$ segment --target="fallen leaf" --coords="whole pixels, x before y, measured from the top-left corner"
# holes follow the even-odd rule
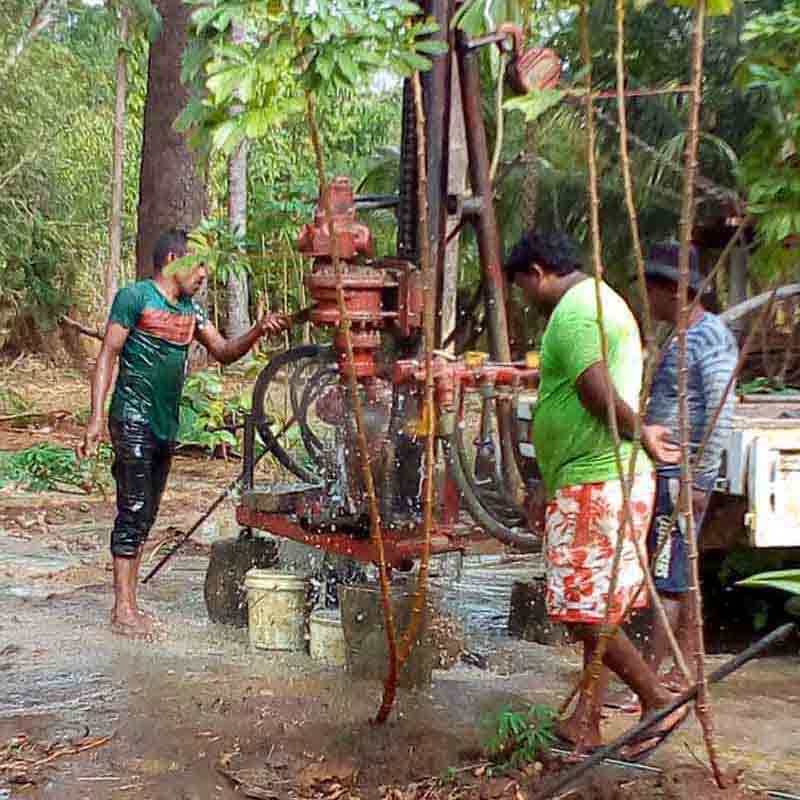
[[[353,785],[356,781],[358,773],[357,767],[350,762],[342,760],[329,761],[309,764],[298,772],[296,779],[297,788],[301,791],[307,791],[319,788],[322,784],[331,783],[343,785],[348,787]]]

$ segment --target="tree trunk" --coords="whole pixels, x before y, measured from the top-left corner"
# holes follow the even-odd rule
[[[180,0],[155,0],[163,21],[163,29],[157,40],[150,46],[147,99],[145,108],[138,217],[137,258],[137,277],[141,279],[153,275],[152,251],[161,232],[176,227],[190,229],[200,221],[206,207],[206,186],[194,153],[189,150],[185,138],[174,130],[173,123],[188,100],[188,91],[180,81],[181,61],[187,38],[187,25],[191,9]]]
[[[450,143],[448,185],[448,193],[456,195],[465,194],[468,164],[465,127],[457,65],[453,60],[450,120]],[[459,247],[459,237],[457,233],[446,247],[442,285],[441,333],[441,341],[445,341],[456,325]],[[448,220],[446,229],[448,237],[461,220],[452,215]],[[455,345],[451,344],[448,349],[452,352]]]
[[[246,234],[247,216],[247,180],[248,144],[245,139],[228,159],[228,219],[231,232],[242,236]],[[232,337],[240,336],[250,328],[248,275],[244,273],[231,273],[228,282],[226,294],[227,314],[227,336]],[[244,39],[244,30],[240,23],[234,23],[231,37],[234,44],[242,43]],[[236,114],[238,109],[233,109]]]
[[[35,7],[31,20],[8,53],[5,60],[5,70],[9,71],[14,68],[24,52],[32,43],[55,19],[57,13],[60,9],[60,3],[56,3],[52,0],[40,0]]]
[[[121,247],[124,186],[123,187],[124,142],[127,92],[127,50],[129,35],[130,10],[125,2],[120,7],[119,26],[119,42],[116,69],[116,93],[113,138],[113,153],[110,220],[109,225],[109,256],[105,276],[105,301],[106,311],[110,308],[118,288],[121,266]]]
[[[746,245],[739,243],[731,253],[729,265],[728,307],[732,307],[745,301],[747,297],[748,252]],[[740,334],[745,330],[746,326],[744,318],[731,324],[731,328],[735,333]]]

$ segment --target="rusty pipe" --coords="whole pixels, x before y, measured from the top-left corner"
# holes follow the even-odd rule
[[[477,52],[469,48],[467,38],[462,30],[455,33],[456,54],[458,62],[469,162],[470,181],[473,195],[484,199],[480,214],[470,220],[475,227],[480,258],[491,358],[496,361],[511,362],[506,303],[506,286],[501,264],[502,249],[498,225],[492,198],[489,154],[481,104],[482,90]],[[520,496],[521,482],[514,455],[513,437],[512,404],[508,398],[497,399],[498,430],[501,444],[503,479],[511,496]]]

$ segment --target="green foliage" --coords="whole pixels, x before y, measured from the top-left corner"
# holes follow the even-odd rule
[[[731,550],[726,555],[718,571],[719,582],[726,587],[733,585],[757,589],[761,584],[756,580],[763,574],[774,575],[783,573],[776,572],[797,563],[797,557],[791,550],[771,549],[748,549]],[[769,603],[765,598],[749,595],[740,602],[751,621],[754,631],[762,630],[768,623],[771,608]]]
[[[719,569],[718,574],[719,581],[724,585],[728,585],[749,577],[757,573],[779,569],[791,559],[786,551],[770,549],[737,549],[727,553]]]
[[[6,414],[11,415],[24,412],[28,409],[28,405],[24,397],[11,388],[5,387],[0,387],[0,414]]]
[[[509,111],[517,110],[522,112],[527,122],[533,121],[562,102],[565,92],[554,89],[537,89],[523,96],[510,99],[504,103],[504,108]]]
[[[231,231],[225,220],[218,218],[214,219],[204,218],[191,232],[189,236],[191,252],[171,263],[164,273],[170,275],[183,269],[190,268],[198,264],[205,265],[211,278],[226,285],[231,276],[249,273],[250,267],[246,254],[246,239],[241,233]]]
[[[793,386],[787,386],[783,382],[776,378],[757,377],[751,380],[740,383],[737,387],[737,392],[739,395],[760,394],[775,394],[798,395],[798,388]]]
[[[158,10],[151,0],[121,0],[121,2],[127,2],[134,13],[135,22],[142,25],[146,29],[147,38],[151,43],[156,41],[163,28],[163,20]]]
[[[26,334],[30,329],[53,330],[60,315],[75,304],[90,308],[103,302],[101,274],[107,248],[108,192],[114,100],[114,67],[117,45],[114,23],[103,9],[77,5],[68,17],[35,39],[11,73],[0,78],[0,116],[3,133],[0,139],[0,347],[17,334],[15,344],[34,348],[37,342]],[[133,250],[140,121],[132,116],[126,136],[126,183],[123,246],[126,257]],[[0,7],[0,41],[4,32],[19,31],[12,7]]]
[[[779,589],[794,595],[800,595],[800,569],[790,569],[757,574],[750,577],[737,583],[738,586],[750,588],[772,588]]]
[[[366,88],[377,74],[390,70],[405,75],[430,68],[430,56],[442,51],[444,45],[429,38],[438,29],[433,22],[418,18],[422,10],[415,3],[393,0],[319,0],[312,5],[301,0],[257,4],[228,0],[190,0],[198,7],[192,16],[194,40],[184,59],[184,80],[195,84],[197,91],[176,123],[178,130],[192,132],[192,143],[207,154],[214,151],[230,153],[245,139],[260,139],[275,132],[305,109],[304,92],[329,95]],[[235,24],[248,33],[242,43],[234,43],[229,36]]]
[[[731,13],[733,5],[733,0],[707,0],[706,5],[708,16],[712,17],[717,16],[725,16]],[[698,4],[697,0],[670,0],[669,5],[692,8],[696,8]]]
[[[783,570],[767,572],[754,575],[745,580],[740,581],[737,585],[747,588],[766,588],[782,590],[791,595],[785,606],[785,612],[793,616],[800,617],[800,569]]]
[[[554,729],[556,715],[553,709],[540,705],[533,705],[526,710],[515,710],[509,706],[504,707],[486,721],[489,731],[485,744],[488,757],[501,769],[517,767],[535,761],[538,756],[549,748],[556,740]]]
[[[79,462],[73,449],[47,444],[41,444],[21,451],[0,453],[0,483],[12,482],[29,491],[49,491],[61,489],[65,487],[76,487],[89,492],[98,485],[102,488],[108,481],[112,451],[108,445],[101,445],[96,457]]]
[[[760,247],[756,254],[755,266],[765,277],[796,275],[798,264],[797,254],[785,248],[791,238],[800,235],[800,77],[800,0],[789,0],[777,12],[758,15],[749,21],[743,32],[743,40],[749,44],[750,52],[740,65],[737,77],[742,88],[766,104],[747,140],[747,149],[741,160],[739,176],[747,191],[748,211],[756,217]]]
[[[213,453],[219,446],[236,446],[237,442],[236,436],[225,427],[234,427],[240,417],[249,410],[250,399],[249,394],[244,393],[231,399],[225,399],[222,380],[218,373],[212,370],[204,370],[193,374],[186,379],[182,395],[180,410],[180,425],[177,438],[180,445],[201,447]]]

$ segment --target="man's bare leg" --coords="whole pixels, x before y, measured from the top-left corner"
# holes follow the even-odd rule
[[[688,651],[688,622],[684,616],[689,613],[685,595],[660,594],[670,626],[674,633],[685,658]],[[653,672],[658,676],[661,665],[666,657],[672,653],[666,632],[657,614],[654,618],[650,641],[645,649],[645,660]],[[620,690],[609,699],[609,707],[621,709],[625,713],[636,713],[640,710],[638,700],[634,693],[628,690]],[[684,683],[683,678],[676,666],[668,676],[659,679],[668,690],[673,688],[672,684],[678,685]]]
[[[136,597],[138,577],[138,571],[141,554],[141,548],[134,557],[113,556],[114,603],[111,616],[112,627],[115,632],[125,635],[136,637],[147,637],[152,635],[153,629],[151,621],[139,611]]]
[[[673,698],[670,692],[661,685],[656,675],[624,632],[620,630],[607,641],[603,660],[604,665],[621,679],[640,699],[642,719],[654,710],[668,705]],[[591,709],[585,697],[570,717],[559,725],[558,732],[564,738],[576,743],[581,741],[582,726],[586,725],[586,733],[581,743],[587,747],[595,747],[602,743],[600,732],[600,703],[596,704],[592,700]],[[584,661],[591,656],[599,641],[600,625],[571,625],[574,637],[584,642]],[[607,670],[604,679],[599,680],[596,689],[597,697],[601,702],[608,676]],[[670,716],[662,725],[667,726],[676,722]],[[587,712],[590,717],[584,722]]]
[[[139,606],[138,601],[139,574],[144,548],[143,544],[139,548],[135,557],[135,569],[136,579],[134,585],[134,606],[138,614],[139,614],[152,624],[158,622],[154,615],[144,610]]]
[[[690,673],[694,676],[694,670],[695,666],[690,656],[690,622],[691,610],[687,593],[675,595],[661,595],[673,631]],[[654,671],[658,672],[662,661],[670,652],[669,644],[663,628],[657,624],[654,629],[652,647],[652,657],[647,660],[653,667]],[[686,688],[686,680],[675,663],[668,674],[662,678],[662,682],[670,689],[679,689]]]
[[[610,679],[610,671],[601,663],[599,675],[593,689],[591,701],[582,689],[579,694],[576,706],[572,714],[566,719],[557,724],[556,729],[557,734],[563,739],[573,743],[578,743],[587,748],[596,748],[602,744],[602,739],[600,727],[602,702]],[[596,649],[596,642],[584,640],[583,649],[583,665],[585,670],[591,662]]]

